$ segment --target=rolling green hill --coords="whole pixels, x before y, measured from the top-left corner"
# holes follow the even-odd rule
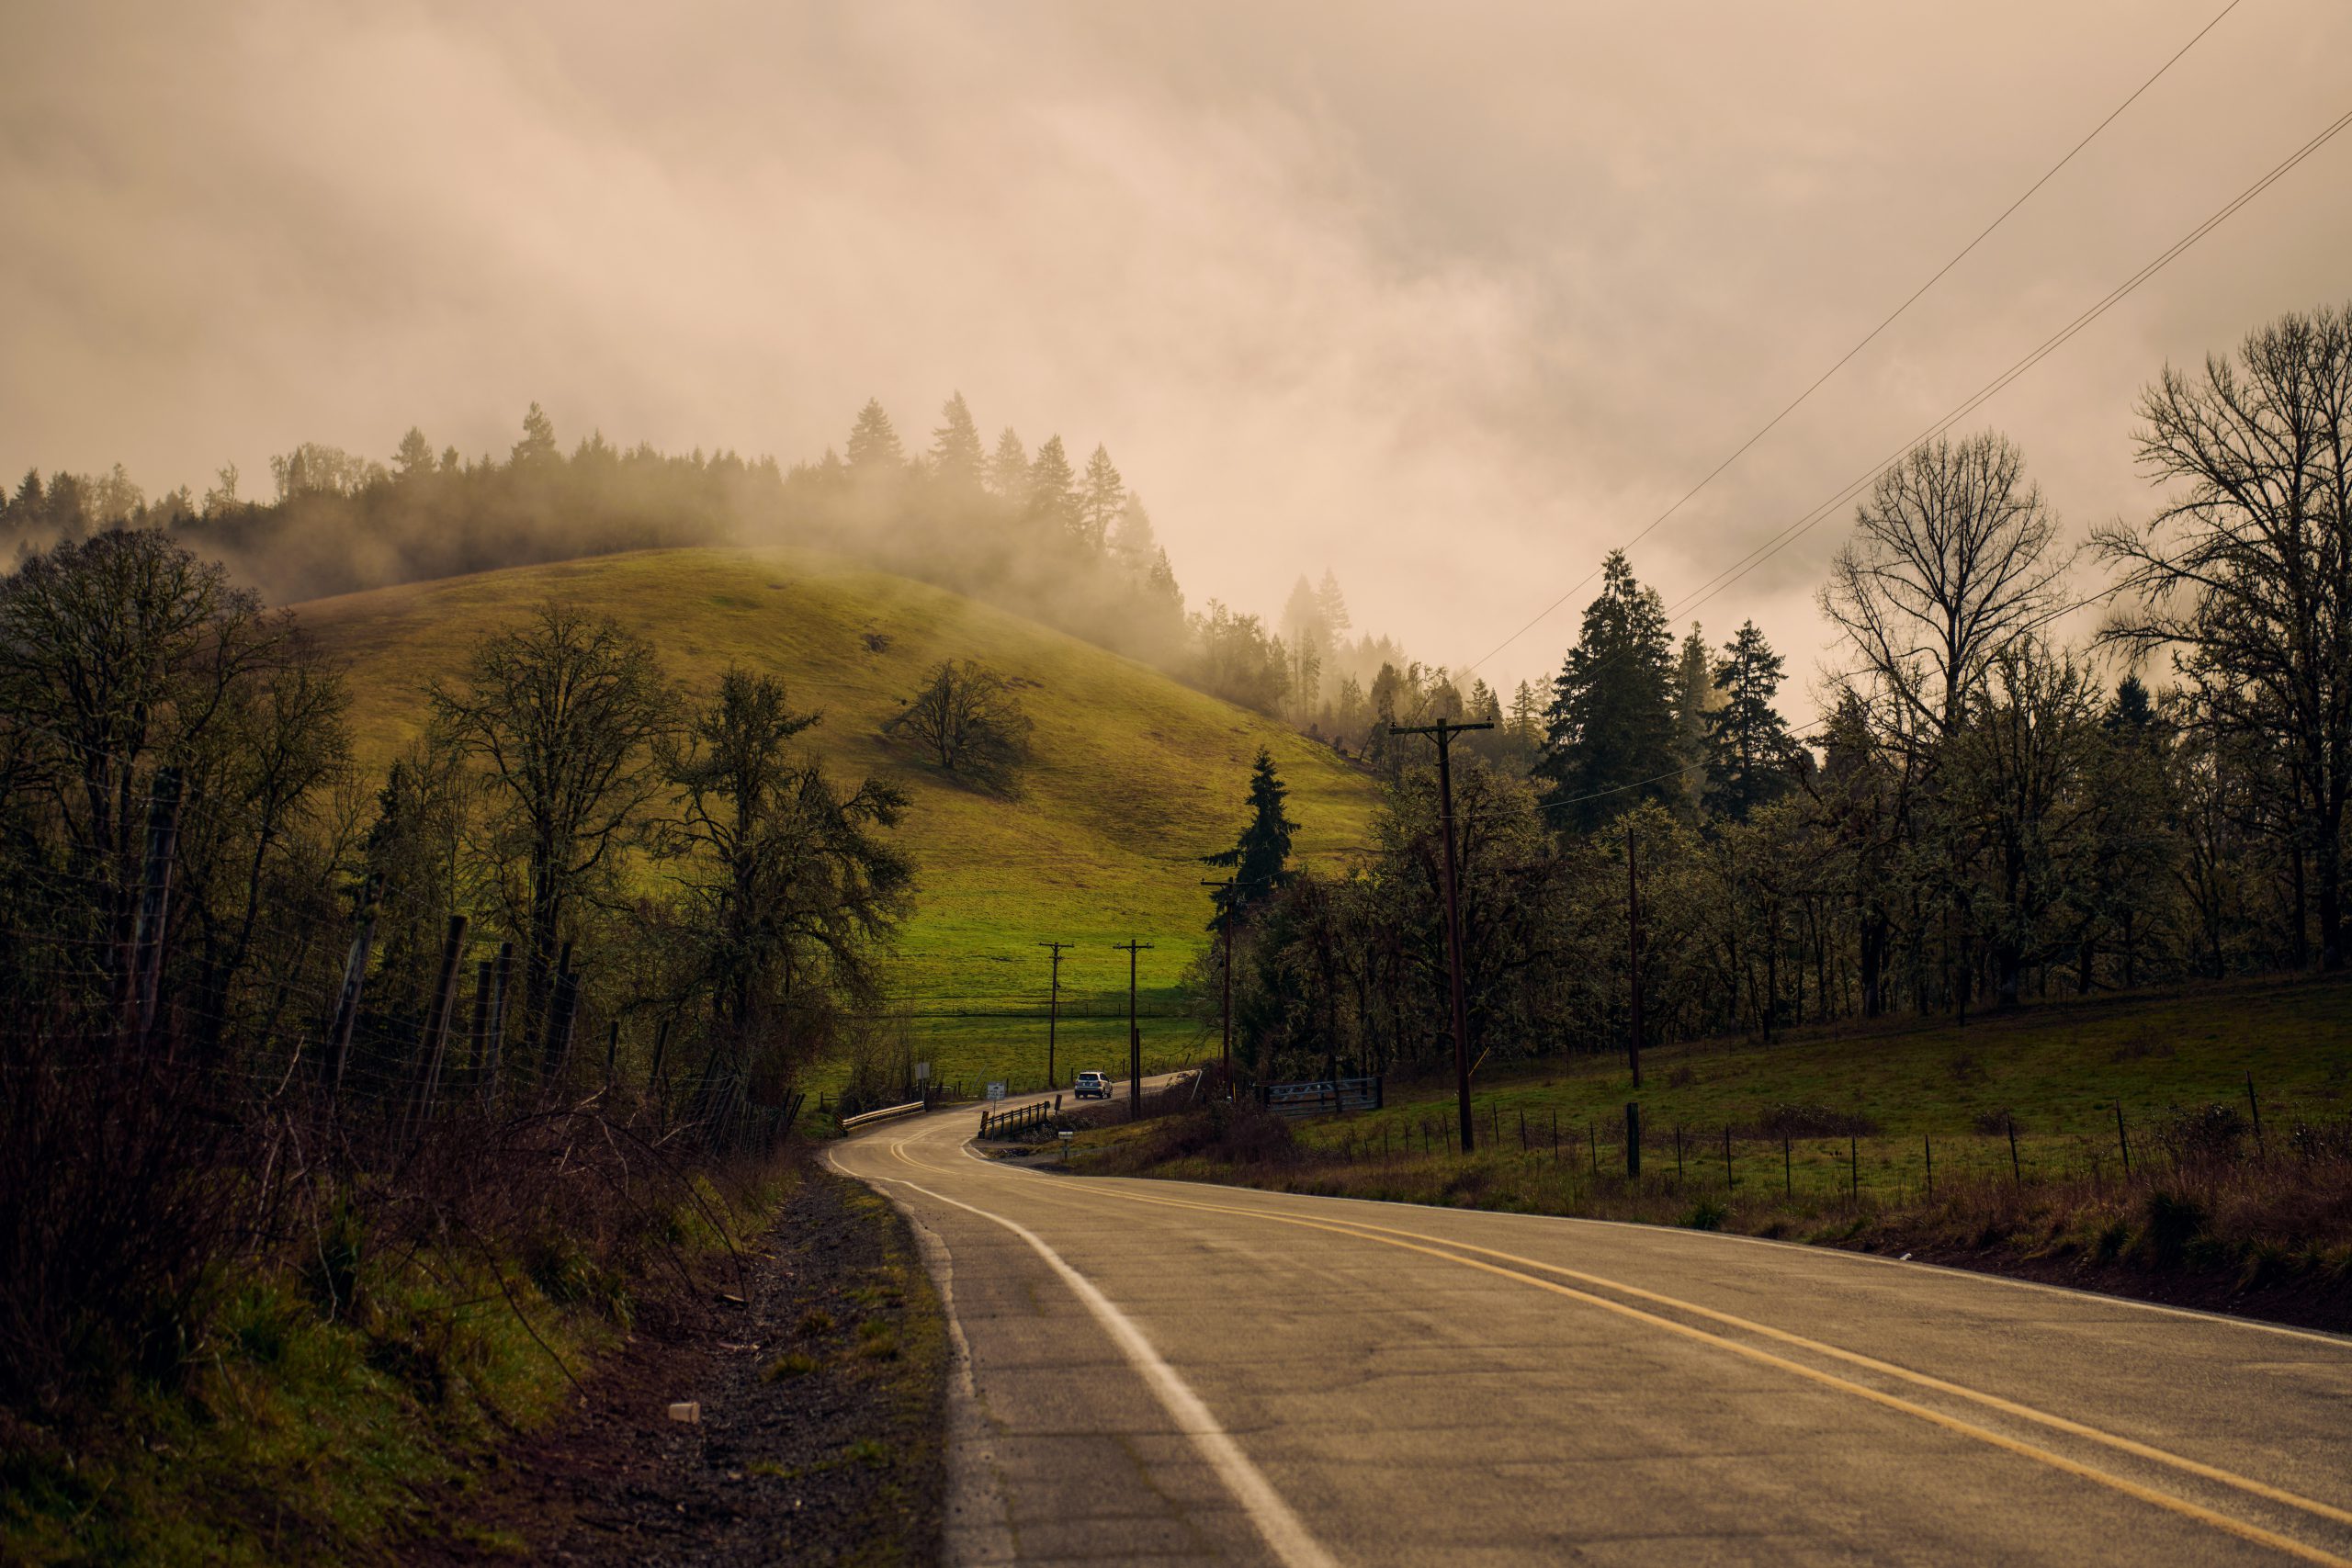
[[[824,721],[805,737],[835,770],[891,776],[913,796],[900,839],[919,861],[919,904],[890,971],[908,1049],[944,1077],[1044,1078],[1046,939],[1074,943],[1063,964],[1065,1015],[1059,1060],[1061,1081],[1077,1066],[1122,1067],[1127,959],[1110,945],[1135,937],[1154,944],[1138,967],[1148,1057],[1170,1066],[1198,1049],[1197,1026],[1175,1017],[1175,982],[1201,943],[1209,907],[1198,856],[1229,844],[1241,826],[1249,765],[1259,746],[1269,747],[1289,788],[1302,859],[1328,863],[1363,843],[1375,787],[1335,754],[1270,720],[1189,689],[1142,664],[939,589],[802,551],[662,550],[484,573],[318,601],[297,607],[304,626],[351,661],[352,715],[362,759],[379,768],[422,729],[424,682],[457,672],[477,637],[551,597],[606,614],[654,641],[670,672],[699,694],[731,662],[784,678],[796,705],[821,708]],[[978,795],[921,764],[879,728],[941,659],[973,657],[1016,682],[1035,724],[1035,761],[1016,801]]]

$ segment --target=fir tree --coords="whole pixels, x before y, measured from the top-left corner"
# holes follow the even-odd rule
[[[1320,617],[1328,639],[1335,645],[1353,626],[1340,587],[1334,572],[1327,567],[1316,592]]]
[[[1295,878],[1289,865],[1292,839],[1297,826],[1285,815],[1286,786],[1280,781],[1269,750],[1261,748],[1254,761],[1248,799],[1252,818],[1232,849],[1204,857],[1204,863],[1232,869],[1233,885],[1214,890],[1216,912],[1207,928],[1220,931],[1230,909],[1261,900]]]
[[[412,426],[403,436],[395,452],[393,459],[395,474],[401,479],[411,479],[432,473],[435,465],[433,450],[420,428]]]
[[[1672,641],[1659,595],[1637,583],[1623,551],[1614,551],[1604,564],[1604,591],[1586,610],[1578,643],[1566,656],[1546,716],[1546,746],[1534,772],[1545,781],[1557,828],[1591,832],[1645,799],[1670,804],[1677,796],[1680,774],[1672,700]]]
[[[905,461],[903,448],[893,425],[877,399],[870,399],[856,417],[846,446],[850,470],[860,478],[894,474],[903,468]]]
[[[1030,516],[1066,532],[1076,534],[1078,525],[1078,501],[1074,475],[1057,434],[1046,439],[1029,466],[1026,507]]]
[[[1784,672],[1784,660],[1770,649],[1762,633],[1749,620],[1724,648],[1722,660],[1714,668],[1713,680],[1724,694],[1724,706],[1706,716],[1706,805],[1710,811],[1743,822],[1753,810],[1783,795],[1791,786],[1796,746],[1784,720],[1771,705]]]
[[[530,404],[523,423],[524,436],[512,449],[511,461],[515,468],[526,468],[553,463],[560,459],[551,420],[536,401]]]
[[[1148,578],[1160,552],[1153,525],[1140,496],[1129,491],[1108,540],[1110,553],[1115,561],[1135,576]]]
[[[1112,462],[1105,447],[1099,444],[1089,458],[1076,506],[1077,533],[1091,551],[1100,552],[1104,547],[1114,523],[1121,517],[1126,492],[1121,475]]]
[[[956,391],[943,407],[943,425],[934,431],[930,457],[933,474],[940,482],[955,489],[977,489],[981,483],[988,462],[977,427],[960,391]]]
[[[1023,445],[1013,427],[1007,425],[1001,434],[987,468],[988,487],[1000,498],[1015,504],[1025,503],[1029,492],[1030,465]]]

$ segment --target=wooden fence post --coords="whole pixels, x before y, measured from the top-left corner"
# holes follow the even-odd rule
[[[492,987],[486,1053],[485,1093],[494,1104],[503,1068],[503,1032],[514,965],[514,945],[510,940],[501,943],[492,976]]]
[[[371,905],[364,913],[349,950],[335,1011],[330,1031],[330,1072],[328,1087],[331,1097],[339,1091],[345,1071],[350,1046],[376,926],[376,917]]]
[[[415,1104],[419,1121],[429,1119],[438,1086],[459,965],[469,918],[459,913],[449,918],[432,1002],[427,1015],[422,1067]]]
[[[493,959],[484,958],[476,963],[473,1004],[470,1023],[468,1075],[469,1083],[479,1089],[485,1064],[492,989],[495,966]]]

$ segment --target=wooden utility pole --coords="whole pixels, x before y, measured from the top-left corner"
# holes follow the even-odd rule
[[[1054,941],[1036,942],[1051,950],[1052,969],[1049,1010],[1047,1089],[1057,1088],[1056,1059],[1058,1000],[1058,971],[1064,950],[1076,944]]]
[[[1238,890],[1229,895],[1224,912],[1222,930],[1224,948],[1223,978],[1222,1070],[1227,1086],[1229,1102],[1238,1102],[1232,1059],[1232,986],[1233,931],[1237,920],[1240,900]],[[1237,878],[1203,880],[1204,886],[1237,889]]]
[[[1115,950],[1127,952],[1130,959],[1130,1121],[1140,1120],[1140,1081],[1141,1077],[1140,1043],[1136,1008],[1136,959],[1139,952],[1151,950],[1152,944],[1141,943],[1132,939],[1126,944],[1113,944]]]
[[[1637,864],[1634,832],[1629,822],[1626,836],[1628,863],[1629,957],[1631,997],[1629,1054],[1632,1085],[1636,1090],[1642,1086],[1639,1055],[1643,1032],[1642,996],[1639,962],[1640,927]]]
[[[1391,735],[1430,735],[1436,739],[1439,770],[1443,886],[1446,918],[1452,1020],[1456,1073],[1461,1152],[1467,1155],[1475,1148],[1475,1132],[1470,1096],[1463,944],[1458,892],[1458,874],[1451,799],[1450,745],[1453,737],[1465,731],[1492,729],[1492,723],[1456,724],[1442,717],[1435,725],[1425,727],[1390,727]]]

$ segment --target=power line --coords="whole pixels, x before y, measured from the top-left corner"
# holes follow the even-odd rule
[[[1737,562],[1681,600],[1668,612],[1670,618],[1702,604],[1812,528],[1920,444],[1950,428],[2082,332],[2352,124],[2352,110],[2347,110],[2049,338],[1913,438]]]
[[[1949,260],[1784,406],[1673,502],[1616,548],[1629,548],[1670,518],[1789,416],[1907,310],[2005,222],[2176,64],[2243,1],[2230,0],[2223,7]],[[1602,568],[1597,567],[1519,628],[1463,670],[1465,674],[1475,671],[1555,612],[1598,576]]]

